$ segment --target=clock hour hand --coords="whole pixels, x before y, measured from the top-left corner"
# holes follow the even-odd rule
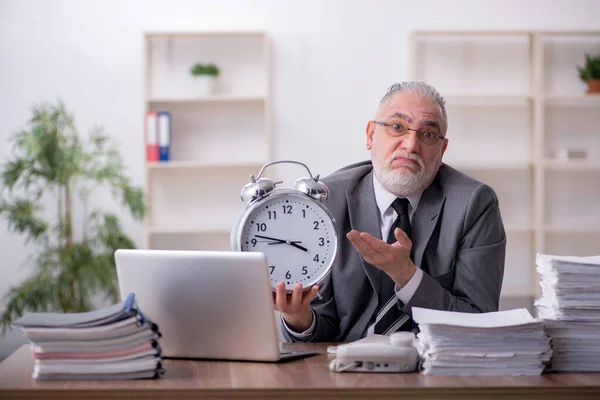
[[[302,242],[297,242],[291,241],[293,242],[289,242],[290,245],[306,252],[307,252],[307,248],[303,247],[296,243],[300,243]]]

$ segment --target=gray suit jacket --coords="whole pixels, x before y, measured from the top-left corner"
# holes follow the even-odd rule
[[[464,312],[488,312],[497,310],[504,270],[506,237],[495,192],[489,187],[443,164],[431,185],[424,191],[412,221],[412,260],[424,272],[422,282],[408,304],[398,301],[398,306],[410,316],[412,306]],[[353,341],[364,337],[369,326],[373,322],[377,306],[381,271],[362,259],[345,235],[352,229],[368,233],[381,239],[380,218],[374,195],[372,165],[370,160],[348,166],[323,179],[331,192],[326,204],[336,219],[340,238],[340,250],[331,272],[320,286],[321,299],[315,298],[311,304],[316,316],[315,332],[308,341]],[[284,335],[289,342],[296,340],[283,328]]]

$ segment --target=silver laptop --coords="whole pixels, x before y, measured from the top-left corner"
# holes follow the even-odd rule
[[[319,353],[314,351],[286,352],[280,350],[275,317],[266,257],[263,253],[252,252],[156,250],[129,250],[119,249],[115,253],[120,295],[123,300],[130,293],[134,293],[142,313],[158,324],[162,337],[159,341],[164,357],[264,361],[276,361]]]

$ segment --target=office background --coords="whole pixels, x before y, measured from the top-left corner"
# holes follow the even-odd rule
[[[272,159],[289,159],[304,161],[313,172],[325,175],[346,164],[367,158],[368,154],[364,147],[364,126],[373,114],[380,98],[390,84],[414,76],[415,62],[410,37],[416,31],[546,31],[599,30],[600,2],[592,0],[522,1],[391,1],[148,1],[0,0],[0,160],[5,161],[11,152],[7,142],[12,134],[25,127],[33,105],[42,100],[62,100],[73,113],[80,132],[85,133],[95,125],[102,125],[108,133],[119,141],[130,176],[135,184],[147,185],[143,116],[147,108],[146,53],[145,34],[149,32],[260,31],[266,33],[270,50],[270,71],[267,75],[270,137],[268,145]],[[447,155],[451,160],[474,159],[481,161],[503,144],[497,137],[504,137],[512,155],[530,153],[532,143],[506,131],[531,129],[509,123],[504,129],[505,113],[476,108],[454,112],[466,125],[471,118],[484,121],[482,133],[461,149],[451,141]],[[30,273],[28,258],[36,249],[25,245],[23,238],[9,234],[5,221],[0,221],[1,296]],[[148,239],[147,226],[135,222],[112,200],[108,191],[99,190],[92,200],[92,205],[100,205],[119,214],[125,230],[142,248]],[[515,191],[503,196],[508,204],[518,206],[521,193],[531,194],[532,183],[520,173],[503,175],[493,171],[490,175],[504,192],[507,182],[514,182]],[[511,223],[516,233],[513,242],[531,241],[531,228],[519,223],[524,213],[513,213]],[[18,333],[13,332],[0,339],[0,358],[5,356],[23,342]],[[592,182],[600,175],[592,169],[557,179],[569,182],[579,176],[593,179],[585,196],[600,195]],[[280,168],[275,171],[289,184],[304,172],[297,169]],[[585,129],[597,132],[598,117],[589,108],[584,112]],[[203,201],[193,178],[189,182],[188,204]],[[525,276],[507,266],[507,280],[532,279],[530,264]],[[591,229],[586,240],[591,244],[580,251],[594,251],[594,243],[600,243],[600,233]],[[232,142],[225,159],[244,158],[244,152]],[[583,206],[592,221],[598,221],[600,209]],[[238,115],[234,110],[230,118],[224,117],[222,123],[236,125]],[[214,183],[219,181],[219,172],[208,169],[202,174],[215,175]],[[529,50],[516,38],[516,51]],[[241,169],[243,183],[253,169]],[[236,204],[230,199],[223,199],[227,205]],[[83,211],[75,208],[76,219]],[[450,111],[450,127],[455,122]],[[518,85],[519,78],[507,85]],[[213,202],[217,215],[219,203]],[[55,200],[47,197],[48,206]],[[587,143],[598,144],[597,138]],[[527,288],[536,283],[527,281]]]

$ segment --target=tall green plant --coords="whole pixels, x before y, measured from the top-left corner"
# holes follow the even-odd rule
[[[102,296],[114,303],[118,301],[118,294],[114,254],[115,249],[135,247],[133,241],[123,232],[117,216],[101,209],[88,210],[90,196],[98,187],[109,187],[113,196],[131,213],[135,220],[142,221],[146,210],[142,189],[132,185],[124,172],[123,160],[114,143],[98,128],[93,129],[85,140],[78,134],[71,114],[61,102],[57,104],[44,103],[33,108],[29,128],[17,133],[12,137],[13,147],[13,158],[4,163],[0,172],[0,216],[5,217],[9,229],[12,233],[25,235],[26,243],[36,244],[39,250],[35,258],[35,269],[32,275],[19,285],[11,288],[5,298],[6,308],[0,318],[3,336],[13,320],[29,311],[83,312],[93,309],[92,299]],[[74,201],[79,201],[84,211],[83,219],[73,217]],[[42,206],[42,200],[47,203],[55,200],[55,209],[46,211]],[[78,238],[74,233],[76,223],[80,225],[82,233]],[[49,214],[54,218],[46,219]]]

